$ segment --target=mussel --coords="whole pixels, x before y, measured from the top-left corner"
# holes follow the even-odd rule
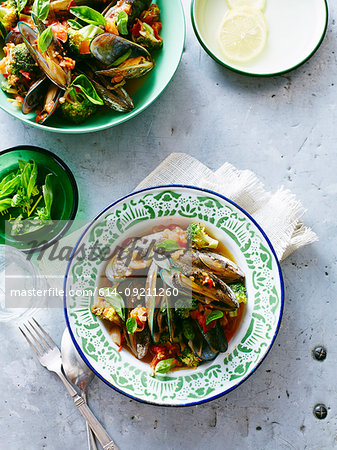
[[[118,290],[124,299],[126,320],[130,317],[131,313],[135,308],[143,306],[143,299],[139,294],[144,287],[144,280],[134,279],[126,279],[118,285]],[[147,355],[151,341],[150,331],[147,322],[145,322],[144,327],[141,331],[137,331],[132,334],[126,329],[124,329],[124,335],[129,347],[133,353],[138,359],[142,359]]]
[[[120,112],[128,112],[134,109],[134,105],[132,100],[126,90],[121,87],[113,87],[112,85],[110,89],[106,86],[104,82],[108,78],[97,76],[92,70],[90,66],[86,64],[82,64],[79,69],[91,82],[94,86],[98,94],[102,99],[105,105],[111,109]]]
[[[240,268],[232,261],[222,255],[221,254],[209,251],[203,251],[192,249],[190,249],[183,255],[178,259],[183,263],[201,268],[210,271],[215,274],[220,278],[227,283],[232,283],[240,281],[244,278],[244,274]]]
[[[36,110],[36,109],[40,109],[36,121],[41,124],[45,123],[47,119],[51,116],[56,109],[58,105],[59,100],[62,91],[54,84],[50,82],[50,80],[46,78],[42,78],[34,83],[30,88],[25,97],[22,107],[22,111],[25,115]]]
[[[149,52],[143,47],[119,36],[109,33],[104,33],[96,36],[90,43],[90,52],[96,59],[107,66],[109,68],[102,70],[97,70],[97,74],[111,77],[117,79],[123,78],[128,79],[141,77],[153,69],[154,63]]]
[[[102,13],[106,19],[117,18],[118,13],[121,11],[125,11],[128,15],[128,29],[131,29],[136,19],[140,17],[141,13],[145,10],[148,9],[152,1],[153,0],[113,0]]]
[[[160,272],[161,276],[165,283],[181,292],[199,299],[203,303],[213,306],[226,311],[234,310],[239,307],[239,303],[233,291],[220,279],[211,273],[193,266],[189,266],[180,262],[176,262],[177,267],[174,267],[169,270],[163,270]]]
[[[62,48],[55,38],[45,53],[42,54],[39,49],[38,44],[39,34],[34,31],[26,22],[18,22],[18,28],[31,55],[47,77],[60,88],[65,90],[71,82],[71,74],[70,70],[60,65],[63,56],[61,53]]]
[[[193,321],[194,327],[193,326],[194,335],[193,339],[189,340],[188,345],[195,355],[199,357],[203,361],[210,361],[214,359],[220,352],[225,352],[228,347],[228,343],[225,335],[224,330],[220,323],[217,323],[215,327],[204,333],[201,327],[197,321]]]

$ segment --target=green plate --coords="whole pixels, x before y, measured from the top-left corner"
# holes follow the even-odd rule
[[[136,116],[144,110],[159,96],[169,83],[179,65],[184,47],[185,37],[185,22],[183,9],[180,0],[156,0],[161,10],[161,19],[163,24],[163,28],[161,33],[164,43],[162,50],[157,52],[154,56],[156,66],[146,79],[143,83],[132,97],[134,102],[135,108],[129,113],[124,114],[105,109],[91,117],[81,125],[70,124],[66,121],[57,113],[44,125],[37,124],[35,121],[35,114],[31,113],[27,115],[22,114],[21,110],[10,103],[6,94],[0,90],[0,108],[17,118],[26,123],[41,129],[55,132],[76,134],[103,130],[120,124]]]
[[[76,182],[69,168],[62,160],[52,153],[42,148],[26,145],[28,146],[20,146],[5,150],[0,153],[0,180],[4,178],[7,174],[18,169],[18,159],[33,160],[36,162],[38,170],[38,184],[43,185],[46,174],[51,173],[55,176],[53,182],[53,186],[54,196],[51,213],[52,219],[58,221],[53,225],[44,229],[27,234],[24,237],[5,235],[5,221],[9,219],[9,214],[0,216],[0,244],[5,244],[13,246],[23,251],[36,251],[48,247],[58,240],[67,230],[70,226],[72,221],[75,217],[78,206],[78,191]],[[36,244],[32,245],[35,240]]]
[[[159,405],[176,406],[185,406],[204,402],[229,392],[243,382],[255,371],[266,355],[274,342],[280,323],[283,307],[283,284],[281,270],[275,253],[266,235],[252,217],[228,199],[214,192],[187,186],[168,185],[151,188],[130,194],[109,206],[96,217],[84,232],[74,248],[66,273],[64,288],[65,313],[68,326],[75,345],[84,360],[100,378],[113,388],[137,400]],[[152,377],[149,365],[135,358],[126,350],[119,351],[101,320],[91,313],[91,306],[99,294],[99,280],[105,269],[106,259],[92,257],[91,253],[93,244],[102,250],[108,248],[113,252],[125,239],[147,233],[155,226],[175,224],[185,226],[194,221],[203,221],[211,231],[213,236],[225,244],[245,274],[248,300],[244,316],[236,333],[229,343],[227,352],[218,355],[215,360],[202,364],[196,370],[188,369]]]

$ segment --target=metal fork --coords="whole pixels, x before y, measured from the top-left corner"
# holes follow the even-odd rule
[[[101,444],[104,450],[119,450],[118,448],[99,422],[85,402],[66,378],[61,370],[62,364],[61,354],[59,349],[50,337],[37,321],[33,317],[32,321],[28,321],[19,328],[22,333],[33,350],[42,366],[46,367],[48,370],[56,373],[62,381],[73,399],[75,404],[87,422]]]

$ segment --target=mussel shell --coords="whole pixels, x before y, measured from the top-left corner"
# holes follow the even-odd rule
[[[128,345],[134,355],[139,359],[143,359],[148,353],[151,341],[151,338],[149,330],[147,323],[142,331],[131,334],[126,330],[124,334]]]
[[[91,83],[92,82],[97,92],[102,99],[104,103],[104,105],[115,111],[120,112],[129,112],[133,110],[134,106],[133,102],[131,98],[126,91],[122,88],[117,88],[113,90],[109,90],[94,80],[91,79]]]
[[[56,110],[58,106],[60,97],[62,92],[63,91],[52,83],[49,83],[49,87],[46,93],[44,100],[44,107],[41,113],[40,114],[42,115],[47,105],[51,101],[55,102],[52,108],[42,119],[38,121],[39,124],[43,124],[53,115]]]
[[[245,276],[241,269],[232,261],[224,256],[214,252],[201,252],[195,251],[196,257],[200,261],[200,265],[207,268],[220,277],[227,283],[231,283],[242,280]],[[194,258],[193,261],[194,264]]]
[[[152,59],[150,53],[146,49],[141,46],[119,36],[115,35],[111,33],[104,33],[98,35],[91,41],[90,46],[90,50],[93,56],[99,61],[108,66],[112,65],[114,62],[131,50],[130,58],[134,58],[141,56],[151,61]]]
[[[204,334],[197,325],[194,320],[194,339],[188,342],[188,345],[195,355],[199,357],[203,361],[211,361],[215,359],[219,352],[211,346],[209,344],[205,338]]]
[[[195,321],[196,324],[204,338],[210,347],[216,351],[216,352],[220,352],[222,353],[227,351],[228,345],[227,339],[224,330],[223,326],[218,322],[217,322],[216,326],[205,333],[203,332],[202,328],[198,322],[199,321]]]
[[[231,310],[237,309],[239,306],[239,302],[231,288],[224,282],[222,280],[212,273],[194,266],[181,263],[178,259],[175,263],[178,269],[172,269],[177,289],[188,293],[192,292],[195,297],[200,298],[202,302],[209,303],[214,301],[222,305],[222,309]],[[206,284],[202,286],[193,280],[199,279],[202,281],[206,276],[214,282],[214,286],[210,287]]]
[[[153,69],[154,65],[153,61],[144,60],[140,63],[136,62],[132,64],[121,64],[120,66],[112,68],[105,70],[101,70],[97,72],[97,74],[110,77],[122,77],[126,79],[130,79],[142,77]]]
[[[153,0],[123,0],[125,4],[131,5],[131,10],[129,14],[128,27],[131,28],[134,23],[136,18],[139,18],[141,14],[144,10],[148,9],[152,1]],[[115,7],[118,0],[113,0],[102,13],[106,19],[115,15],[116,10]]]
[[[29,51],[31,55],[35,61],[37,63],[44,73],[51,81],[62,89],[66,89],[69,83],[70,78],[70,71],[66,71],[59,65],[59,61],[55,61],[52,57],[50,57],[47,53],[45,57],[40,53],[38,49],[37,42],[39,36],[27,23],[23,22],[18,22],[18,28]]]
[[[24,42],[22,36],[20,32],[12,30],[7,35],[5,40],[5,44],[10,43],[14,43],[12,44],[17,45]]]
[[[26,95],[23,102],[22,106],[22,110],[23,114],[27,114],[34,111],[38,106],[42,104],[44,98],[50,81],[45,77],[38,80],[31,86]]]

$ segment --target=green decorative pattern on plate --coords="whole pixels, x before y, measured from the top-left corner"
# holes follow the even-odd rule
[[[184,405],[206,401],[232,389],[246,378],[259,364],[269,349],[277,332],[282,309],[282,284],[278,263],[270,246],[263,234],[250,218],[234,205],[220,196],[193,188],[192,187],[160,187],[133,194],[105,210],[91,225],[78,245],[85,244],[86,258],[74,257],[69,266],[66,287],[66,312],[70,328],[76,343],[86,360],[103,379],[122,392],[139,400],[164,405]],[[88,256],[94,243],[112,249],[126,238],[148,232],[154,225],[175,223],[186,225],[193,220],[203,221],[212,230],[213,234],[224,242],[246,274],[248,302],[244,317],[236,334],[230,342],[227,352],[218,356],[214,361],[202,364],[195,370],[185,370],[154,377],[150,376],[149,366],[133,357],[125,349],[118,353],[118,348],[113,344],[105,327],[90,311],[98,285],[98,278],[105,263]]]

